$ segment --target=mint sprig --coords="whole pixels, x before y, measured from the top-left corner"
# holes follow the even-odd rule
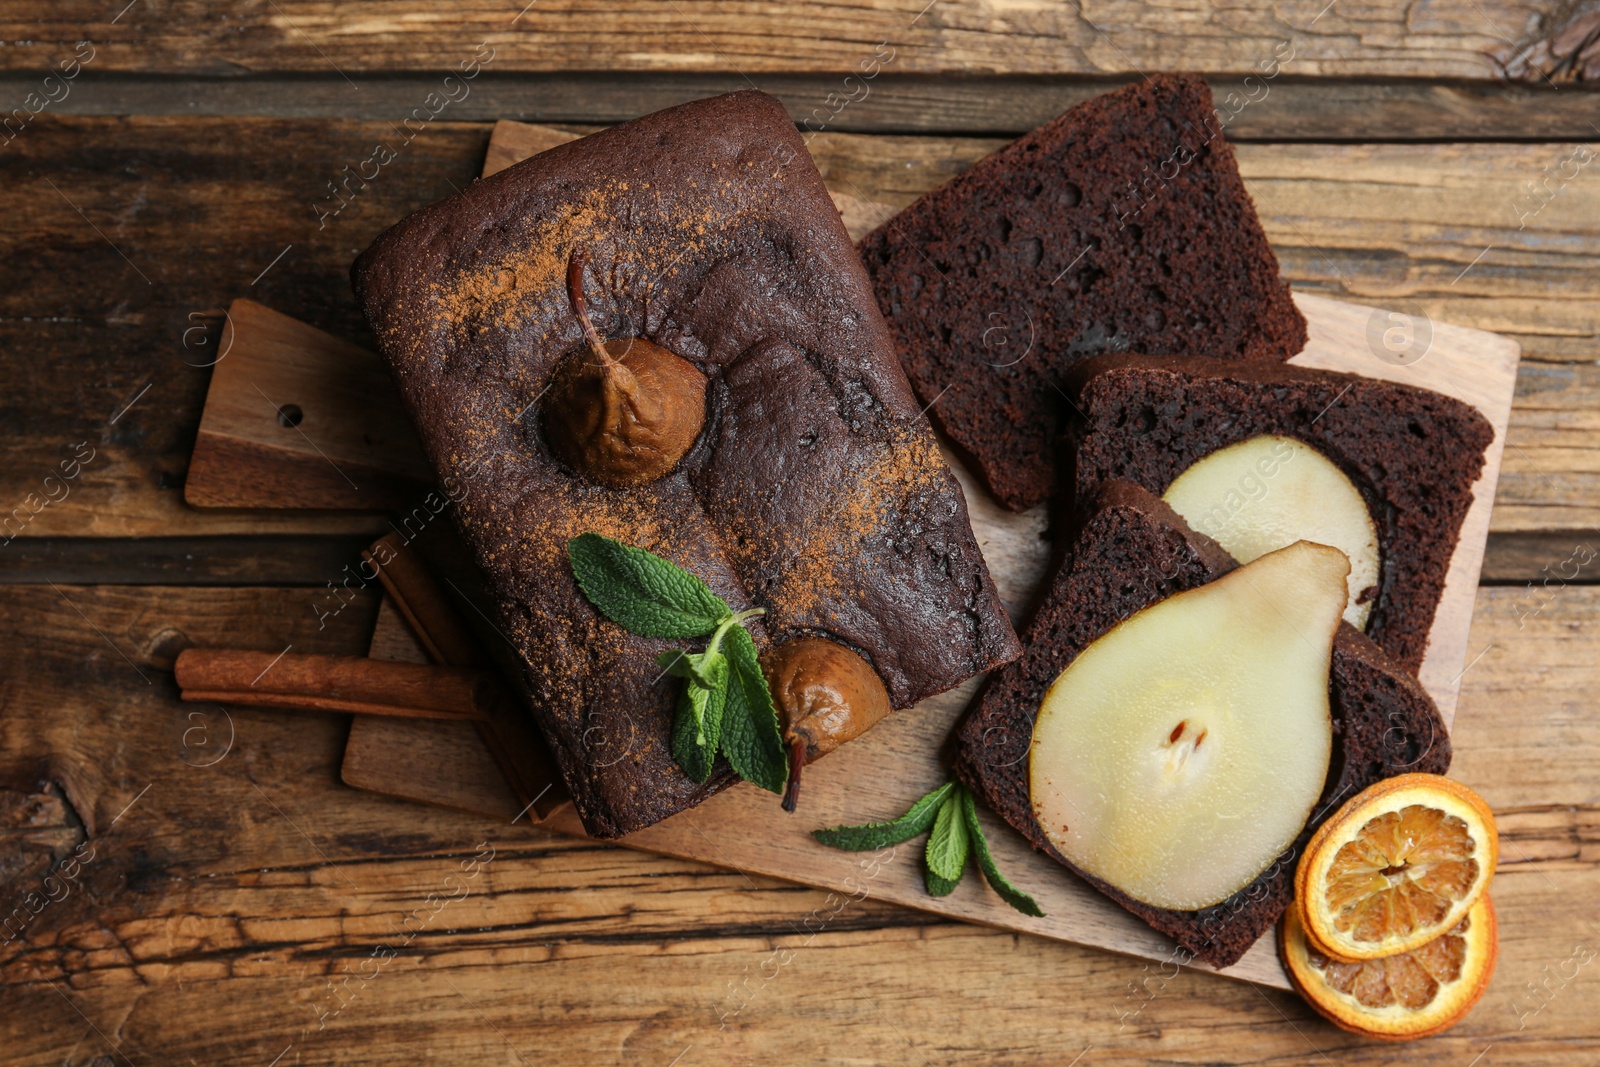
[[[822,844],[848,851],[869,851],[901,843],[928,831],[930,835],[924,853],[924,883],[931,896],[945,896],[952,892],[965,872],[969,859],[975,855],[983,875],[1001,898],[1014,909],[1036,918],[1045,915],[1036,902],[1009,882],[998,869],[978,818],[976,802],[971,792],[957,781],[949,781],[919,799],[904,815],[894,821],[814,830],[812,836]]]
[[[568,553],[579,588],[600,612],[629,631],[644,637],[683,639],[712,635],[704,651],[669,650],[656,659],[663,672],[683,680],[670,742],[674,758],[693,781],[704,782],[710,777],[719,751],[738,775],[773,793],[782,793],[790,773],[777,716],[754,643],[744,625],[746,619],[765,613],[760,607],[738,612],[716,595],[694,574],[660,556],[595,533],[584,533],[568,542]]]

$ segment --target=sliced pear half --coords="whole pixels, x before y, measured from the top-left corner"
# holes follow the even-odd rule
[[[1052,682],[1038,711],[1030,751],[1030,794],[1035,818],[1049,841],[1071,864],[1142,902],[1167,909],[1194,910],[1219,902],[1253,882],[1299,835],[1324,787],[1332,749],[1329,678],[1332,643],[1345,605],[1348,561],[1336,548],[1301,541],[1266,555],[1202,587],[1180,593],[1133,615],[1090,645]]]
[[[1213,452],[1181,472],[1162,497],[1192,527],[1217,541],[1242,564],[1302,539],[1339,548],[1351,561],[1345,617],[1357,630],[1364,629],[1372,604],[1362,593],[1379,585],[1381,558],[1376,528],[1363,496],[1346,475],[1322,453],[1303,442],[1279,435],[1260,435]]]

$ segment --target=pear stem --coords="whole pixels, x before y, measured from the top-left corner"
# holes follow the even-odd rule
[[[804,738],[796,736],[789,739],[789,779],[782,800],[782,809],[789,813],[794,813],[797,807],[800,788],[801,772],[805,764],[807,744]]]
[[[583,293],[583,272],[588,263],[588,254],[585,245],[575,245],[570,253],[567,274],[567,287],[570,307],[579,321],[583,334],[590,348],[600,361],[600,365],[609,372],[617,363],[606,349],[588,314],[586,302]]]

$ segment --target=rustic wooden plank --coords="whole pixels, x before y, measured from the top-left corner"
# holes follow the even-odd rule
[[[0,521],[44,496],[41,482],[84,443],[92,455],[61,497],[5,528],[29,536],[182,536],[303,532],[376,534],[384,524],[370,515],[297,516],[196,512],[181,501],[185,471],[228,304],[241,295],[295,311],[297,317],[347,340],[370,343],[351,296],[346,271],[355,253],[395,219],[471,180],[483,155],[484,129],[430,125],[342,209],[319,227],[317,211],[338,205],[326,185],[370,156],[377,137],[396,138],[390,124],[312,124],[251,119],[195,123],[181,119],[60,119],[42,115],[0,153],[0,175],[18,207],[0,239],[11,282],[0,294],[0,346],[23,372],[10,377],[0,427]]]
[[[1288,4],[1174,5],[1148,0],[1114,0],[1081,11],[1074,5],[993,0],[961,4],[907,0],[884,4],[863,0],[754,0],[717,4],[579,2],[555,7],[462,0],[445,8],[419,0],[395,0],[378,8],[352,9],[329,0],[290,0],[241,9],[222,21],[203,0],[175,0],[154,11],[73,0],[45,10],[13,0],[0,7],[0,38],[12,42],[0,59],[10,69],[43,70],[72,55],[79,40],[94,41],[91,69],[226,74],[236,71],[331,71],[347,78],[355,96],[366,73],[400,69],[450,71],[473,59],[495,70],[737,71],[748,77],[779,71],[853,71],[880,46],[895,71],[1132,74],[1164,69],[1250,73],[1288,42],[1294,73],[1319,76],[1444,77],[1468,80],[1498,80],[1520,44],[1530,45],[1559,30],[1562,6],[1551,0],[1439,0],[1420,11],[1383,4],[1347,9],[1315,2]]]
[[[0,785],[37,772],[61,784],[97,851],[70,895],[39,914],[26,939],[0,945],[1,1035],[10,1062],[39,1065],[127,1055],[132,1062],[270,1063],[351,1064],[404,1060],[520,1062],[516,1055],[558,1062],[749,1062],[1066,1063],[1092,1045],[1082,1062],[1256,1064],[1389,1063],[1396,1052],[1334,1031],[1291,996],[1059,943],[930,919],[881,902],[872,889],[858,902],[774,881],[376,798],[335,784],[342,732],[332,718],[236,711],[236,746],[213,767],[191,766],[212,754],[182,738],[194,725],[161,676],[149,688],[49,586],[0,588],[0,670],[33,683],[8,692]],[[1500,968],[1485,1000],[1457,1030],[1405,1049],[1406,1063],[1458,1067],[1476,1058],[1504,1066],[1588,1061],[1600,1050],[1591,1025],[1600,994],[1571,961],[1575,942],[1593,945],[1600,813],[1588,788],[1600,738],[1587,724],[1600,675],[1590,636],[1600,624],[1600,589],[1574,589],[1533,618],[1519,619],[1516,589],[1482,590],[1473,641],[1495,647],[1466,673],[1455,774],[1484,793],[1501,817],[1505,864],[1493,887],[1503,923]],[[262,647],[294,637],[318,652],[355,652],[365,636],[351,617],[316,632],[300,590],[63,589],[143,670],[157,667],[139,651],[152,633],[175,627]],[[477,880],[463,878],[482,841],[496,849]],[[452,896],[467,892],[434,913],[427,895]]]
[[[517,120],[525,123],[609,125],[684,102],[755,85],[779,98],[807,131],[995,136],[1023,134],[1074,105],[1134,78],[1072,75],[899,74],[889,67],[863,89],[850,86],[851,103],[836,113],[827,100],[843,88],[839,73],[763,73],[749,80],[734,72],[496,72],[491,66],[445,114],[453,121]],[[1377,81],[1295,77],[1291,63],[1262,96],[1260,84],[1222,75],[1209,78],[1219,102],[1233,93],[1253,101],[1226,125],[1232,141],[1581,141],[1593,138],[1595,99],[1582,91],[1552,93],[1543,85],[1420,80]],[[84,115],[255,116],[386,121],[407,112],[439,87],[439,75],[394,72],[360,78],[360,93],[330,68],[303,73],[187,76],[98,73],[91,67],[73,83],[69,96],[51,105],[51,114]],[[0,100],[20,101],[40,87],[38,73],[0,73]]]
[[[1490,535],[1480,578],[1480,583],[1525,586],[1529,584],[1550,585],[1593,584],[1600,581],[1600,567],[1582,563],[1592,550],[1600,554],[1600,530],[1578,530],[1555,533],[1529,533]]]
[[[1132,1065],[1158,1063],[1299,1067],[1307,1063],[1380,1064],[1396,1062],[1396,1050],[1335,1031],[1288,994],[1218,984],[1196,976],[1126,970],[1027,939],[1004,939],[965,929],[853,932],[846,925],[863,904],[822,925],[834,905],[797,901],[766,937],[590,951],[564,943],[534,946],[488,959],[485,953],[434,953],[434,945],[409,945],[369,982],[351,981],[349,1004],[318,1031],[328,980],[344,981],[340,967],[361,968],[366,945],[291,969],[269,958],[258,975],[227,979],[193,974],[181,985],[72,993],[104,1030],[125,1019],[124,1049],[160,1060],[187,1054],[213,1065],[264,1064],[286,1048],[297,1064],[341,1065],[428,1058],[451,1063],[716,1063],[969,1064],[1066,1063]],[[1579,978],[1518,1032],[1515,997],[1497,983],[1469,1021],[1446,1035],[1404,1048],[1402,1062],[1428,1067],[1464,1067],[1491,1045],[1494,1066],[1591,1062],[1597,1044],[1586,1026],[1594,1000]],[[52,1024],[11,1038],[19,1063],[61,1063],[65,1055],[111,1051],[56,994],[36,988],[15,993],[16,1015]],[[471,897],[442,914],[466,922],[491,920],[489,906]],[[1514,903],[1537,907],[1544,895],[1566,920],[1581,914],[1572,899],[1529,891]],[[1572,956],[1571,944],[1534,945],[1552,954],[1552,971]],[[800,924],[825,931],[813,939]]]
[[[355,563],[369,538],[344,536],[278,536],[238,535],[205,537],[144,537],[134,540],[88,537],[22,537],[6,544],[0,554],[0,584],[25,583],[155,585],[308,585],[322,587],[326,581],[342,579],[344,567]]]
[[[354,563],[371,539],[363,536],[236,536],[119,539],[87,537],[18,538],[0,551],[0,584],[30,583],[156,585],[280,585],[324,587],[327,581],[343,577],[343,568]],[[1600,550],[1600,530],[1577,530],[1560,532],[1490,534],[1480,578],[1481,583],[1520,586],[1535,579],[1587,585],[1600,581],[1600,570],[1560,565],[1585,544]]]

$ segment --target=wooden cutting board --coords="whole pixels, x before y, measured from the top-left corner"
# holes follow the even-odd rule
[[[979,682],[975,681],[881,722],[871,733],[809,768],[800,813],[786,817],[772,796],[744,784],[620,842],[624,845],[890,901],[957,918],[1165,961],[1177,959],[1172,944],[1027,847],[1019,836],[985,814],[992,845],[1004,870],[1041,903],[1047,917],[1028,919],[1001,903],[976,876],[969,876],[949,898],[930,898],[923,889],[915,842],[879,861],[818,846],[807,833],[815,827],[893,817],[946,778],[943,744]],[[234,507],[414,507],[427,492],[412,439],[390,449],[373,449],[369,441],[394,441],[405,420],[392,387],[370,373],[376,357],[248,301],[238,301],[229,312],[233,341],[213,380],[196,452],[211,448],[207,461],[191,472],[186,496],[199,507],[218,500]],[[1421,359],[1409,365],[1380,357],[1384,330],[1416,326],[1377,309],[1297,293],[1296,300],[1311,326],[1308,347],[1291,362],[1415,384],[1457,397],[1483,410],[1496,434],[1452,563],[1420,678],[1452,721],[1462,672],[1469,660],[1467,642],[1520,352],[1518,344],[1495,334],[1431,322],[1432,342]],[[345,781],[355,787],[511,820],[521,808],[469,724],[358,718],[352,725],[344,766]],[[955,457],[946,455],[966,493],[974,528],[1002,599],[1015,620],[1039,584],[1048,557],[1043,509],[1018,515],[995,506]],[[564,131],[501,122],[490,142],[485,174],[573,137]],[[399,616],[386,607],[379,617],[371,654],[382,658],[425,659]],[[1287,989],[1287,982],[1268,936],[1224,974]],[[857,238],[892,213],[882,205],[835,194],[848,229]],[[560,832],[583,835],[574,811],[566,804],[541,823]],[[348,477],[294,481],[312,458]],[[362,479],[381,487],[385,502],[352,503]],[[328,388],[325,383],[360,372],[361,389]],[[268,329],[272,343],[256,343],[246,325]],[[291,427],[279,412],[288,403],[302,413]],[[248,450],[216,449],[214,442],[249,441]],[[258,396],[261,381],[273,382],[270,401]]]

